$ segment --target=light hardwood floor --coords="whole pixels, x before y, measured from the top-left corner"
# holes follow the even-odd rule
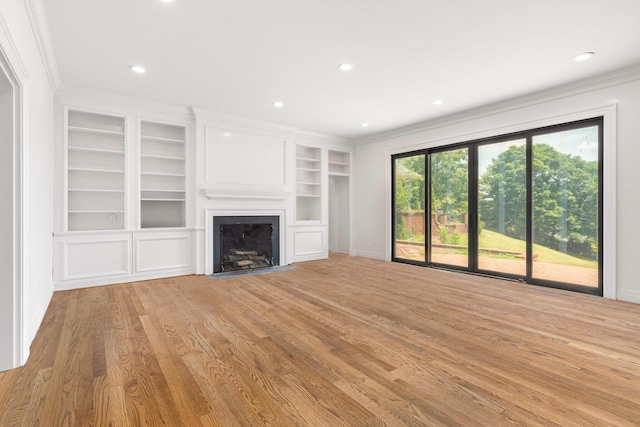
[[[303,263],[289,271],[217,280],[192,276],[78,290],[56,293],[31,350],[31,356],[25,367],[0,374],[0,426],[50,426],[75,425],[116,426],[398,426],[509,425],[620,426],[640,425],[640,305],[510,282],[334,254],[329,260]]]

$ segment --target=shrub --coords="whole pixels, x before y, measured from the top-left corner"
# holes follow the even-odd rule
[[[450,235],[449,243],[455,245],[459,245],[461,237],[460,232],[456,229],[454,229]]]

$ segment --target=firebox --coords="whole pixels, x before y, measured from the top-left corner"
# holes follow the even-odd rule
[[[279,216],[214,216],[213,221],[213,249],[214,273],[247,270],[263,268],[279,265]]]

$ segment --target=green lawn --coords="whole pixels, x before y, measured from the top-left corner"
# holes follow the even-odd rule
[[[538,254],[537,261],[558,264],[598,269],[598,265],[597,261],[591,260],[586,260],[568,255],[549,248],[534,244],[533,250],[534,254]],[[525,253],[525,241],[508,237],[492,231],[484,229],[479,236],[479,248],[496,249]],[[466,246],[468,242],[467,234],[461,234],[460,245]]]

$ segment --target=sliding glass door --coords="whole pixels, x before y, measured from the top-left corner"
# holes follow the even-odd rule
[[[432,213],[430,246],[431,262],[435,263],[467,268],[469,264],[469,232],[469,196],[468,192],[469,182],[469,151],[467,147],[431,153],[430,157],[429,178],[430,186],[430,209]]]
[[[535,135],[532,138],[532,221],[533,259],[531,276],[535,280],[579,284],[596,288],[599,286],[599,229],[600,225],[599,146],[599,126],[595,125]]]
[[[503,273],[507,275],[525,276],[527,247],[526,243],[527,217],[526,191],[527,187],[526,172],[526,139],[519,138],[504,141],[479,145],[477,149],[478,155],[478,221],[477,225],[478,247],[478,269],[482,271]]]
[[[394,187],[394,260],[423,265],[508,277],[529,283],[575,290],[602,295],[602,208],[602,119],[589,120],[440,148],[393,156]]]
[[[427,228],[425,217],[425,164],[426,154],[419,154],[395,158],[392,166],[394,173],[394,244],[393,248],[394,258],[413,263],[426,263],[425,235]]]

